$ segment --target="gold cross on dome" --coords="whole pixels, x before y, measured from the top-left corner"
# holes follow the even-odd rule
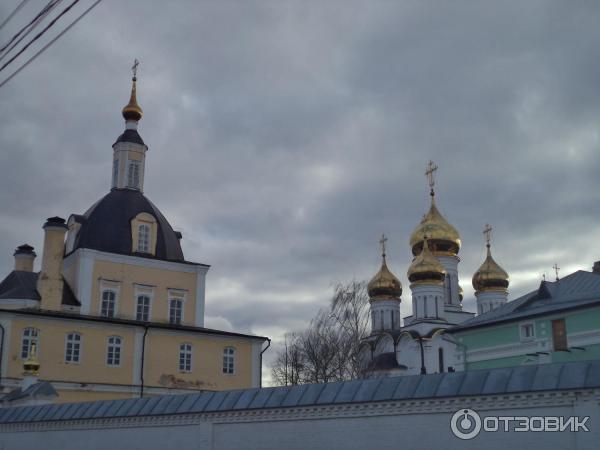
[[[486,224],[484,229],[483,232],[484,236],[485,235],[486,244],[489,248],[490,245],[492,228],[489,224]]]
[[[428,181],[431,191],[431,192],[433,196],[435,181],[434,174],[438,167],[432,160],[430,160],[427,166],[427,168],[425,174],[427,177]]]
[[[382,234],[382,236],[379,242],[381,246],[382,252],[382,256],[385,257],[386,253],[386,243],[388,239],[385,235],[386,234]]]
[[[553,268],[555,272],[556,277],[556,281],[559,281],[559,272],[560,268],[556,262],[553,266]]]
[[[139,61],[136,59],[134,59],[134,63],[131,69],[133,74],[133,78],[136,78],[137,76],[137,69],[139,65]]]

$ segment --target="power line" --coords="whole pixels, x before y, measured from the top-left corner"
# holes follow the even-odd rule
[[[0,67],[0,73],[10,64],[24,52],[27,48],[37,40],[49,29],[62,17],[74,7],[80,0],[75,0],[56,17],[39,33],[35,36],[11,58],[5,64]]]
[[[47,7],[35,18],[31,25],[28,25],[23,29],[8,42],[0,51],[0,61],[1,61],[10,54],[11,51],[21,43],[21,41],[27,37],[46,17],[62,0],[51,0]],[[24,31],[28,26],[29,28],[22,36],[11,45],[10,44],[16,37]],[[6,48],[9,44],[11,47]],[[1,51],[7,49],[3,52]],[[54,2],[54,4],[50,3]]]
[[[8,16],[0,25],[0,30],[5,26],[20,9],[30,0],[22,0],[17,6]]]
[[[50,0],[48,4],[26,25],[17,32],[1,49],[0,47],[0,52],[2,52],[23,33],[27,29],[47,15],[61,0]]]
[[[0,89],[6,84],[27,66],[46,50],[69,30],[79,21],[101,2],[103,0],[97,0],[87,9],[60,33],[49,42],[37,52],[7,78],[0,83]]]

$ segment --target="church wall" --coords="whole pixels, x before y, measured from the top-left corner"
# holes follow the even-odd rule
[[[136,284],[152,286],[153,292],[153,297],[151,301],[151,322],[168,322],[169,316],[169,289],[185,290],[184,310],[182,324],[195,326],[196,318],[196,290],[197,274],[193,272],[179,272],[172,270],[138,266],[137,265],[95,260],[93,271],[91,314],[100,315],[101,301],[101,279],[119,281],[119,293],[117,301],[117,308],[116,317],[135,318],[136,307],[135,292]]]

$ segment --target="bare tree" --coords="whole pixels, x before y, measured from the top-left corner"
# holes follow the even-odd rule
[[[286,334],[283,348],[279,352],[272,367],[272,375],[276,383],[285,385],[346,380],[358,378],[360,374],[359,355],[358,350],[361,339],[368,334],[369,318],[368,296],[365,282],[353,281],[347,284],[338,283],[335,287],[334,295],[328,309],[320,310],[311,322],[308,328],[303,332]]]

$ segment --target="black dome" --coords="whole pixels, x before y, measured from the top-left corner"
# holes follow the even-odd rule
[[[158,231],[157,236],[155,258],[179,261],[184,261],[183,253],[176,233],[159,210],[140,191],[127,189],[113,189],[111,192],[97,202],[81,217],[81,227],[76,239],[74,250],[78,248],[88,248],[112,253],[141,255],[132,251],[131,220],[140,213],[149,213],[156,218]]]

